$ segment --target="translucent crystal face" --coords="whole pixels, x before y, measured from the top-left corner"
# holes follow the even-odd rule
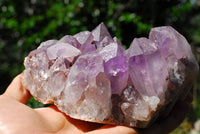
[[[38,48],[30,53],[26,58],[24,63],[26,68],[23,74],[22,83],[30,92],[35,98],[43,103],[53,103],[62,111],[71,117],[88,121],[112,124],[120,124],[138,127],[147,127],[155,117],[159,117],[155,114],[167,105],[174,105],[175,101],[190,89],[199,68],[194,56],[188,43],[185,38],[171,27],[161,27],[153,28],[150,33],[149,38],[135,38],[127,50],[123,48],[121,43],[116,37],[112,38],[104,24],[102,23],[91,32],[87,31],[80,32],[75,35],[67,35],[59,40],[51,40],[43,42]]]

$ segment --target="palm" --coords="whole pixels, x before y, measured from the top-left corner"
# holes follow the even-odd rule
[[[105,125],[95,123],[91,123],[70,118],[61,112],[54,106],[52,106],[45,108],[32,109],[24,104],[30,99],[30,95],[27,90],[23,89],[20,81],[21,77],[20,75],[15,78],[4,94],[0,96],[0,133],[5,134],[9,133],[18,134],[18,133],[23,134],[72,134],[70,133],[77,134],[81,134],[85,133],[92,134],[102,134],[106,133],[113,134],[135,134],[137,133],[135,129],[123,126],[119,126]],[[139,133],[146,134],[146,133],[151,134],[151,133],[156,134],[165,134],[173,130],[179,125],[186,115],[189,104],[187,100],[177,104],[177,107],[173,111],[171,115],[164,121],[155,124],[151,127],[146,129],[142,129],[138,130]],[[184,111],[181,115],[178,111]]]

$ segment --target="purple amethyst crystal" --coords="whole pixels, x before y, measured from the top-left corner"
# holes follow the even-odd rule
[[[188,43],[185,38],[170,26],[157,27],[152,29],[148,38],[135,38],[127,50],[123,48],[121,43],[116,37],[112,38],[104,24],[102,23],[91,32],[87,31],[80,32],[73,36],[67,35],[59,40],[50,40],[42,43],[37,49],[32,51],[26,58],[24,64],[26,69],[24,70],[22,80],[23,86],[29,90],[36,99],[45,104],[54,104],[62,111],[73,118],[94,122],[113,124],[118,124],[142,128],[147,127],[153,123],[157,118],[165,117],[178,99],[183,99],[191,87],[197,75],[199,68],[194,56]]]

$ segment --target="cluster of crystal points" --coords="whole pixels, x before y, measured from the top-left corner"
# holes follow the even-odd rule
[[[71,117],[88,121],[112,124],[120,124],[137,127],[146,127],[152,123],[158,116],[163,116],[170,111],[176,101],[184,96],[191,87],[199,68],[189,45],[185,38],[170,26],[152,28],[150,32],[149,39],[145,38],[135,38],[127,50],[122,47],[121,43],[116,37],[112,38],[103,23],[102,23],[91,32],[87,31],[80,32],[75,35],[67,35],[59,40],[49,40],[41,43],[39,47],[31,52],[26,58],[24,63],[26,68],[23,74],[22,82],[25,88],[27,88],[34,97],[41,102],[46,104],[53,103],[62,111]]]

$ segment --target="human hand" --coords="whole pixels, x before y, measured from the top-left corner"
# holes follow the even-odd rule
[[[73,119],[61,112],[54,106],[43,108],[32,109],[24,104],[27,103],[31,96],[27,90],[22,87],[21,80],[21,75],[18,75],[12,82],[4,94],[0,96],[0,133],[3,134],[72,134],[70,133],[77,134],[81,134],[85,133],[92,134],[145,134],[166,134],[170,132],[178,126],[182,121],[184,119],[189,108],[190,99],[186,99],[185,101],[179,102],[176,105],[176,106],[171,113],[167,119],[160,122],[153,124],[150,128],[142,129],[138,129],[138,133],[136,129],[124,126],[106,125],[99,124]]]
[[[77,134],[84,134],[82,133],[95,134],[134,134],[137,132],[132,128],[123,126],[101,125],[103,124],[94,123],[73,119],[59,111],[55,106],[49,106],[51,107],[32,109],[25,105],[31,97],[28,91],[24,89],[21,83],[21,75],[18,75],[12,82],[4,94],[0,96],[0,134],[72,134],[70,133]]]

